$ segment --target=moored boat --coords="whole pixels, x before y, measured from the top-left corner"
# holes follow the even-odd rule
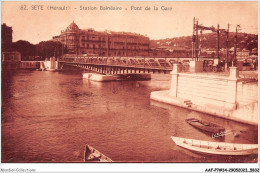
[[[184,148],[195,151],[209,154],[224,155],[249,155],[258,154],[258,144],[242,144],[232,143],[218,142],[214,142],[198,140],[185,138],[171,136],[172,139],[175,143],[177,145]]]
[[[94,148],[89,145],[86,145],[85,150],[84,161],[87,162],[113,162],[112,159],[111,159],[100,152]]]
[[[187,120],[185,121],[194,127],[207,132],[212,133],[217,133],[224,132],[225,130],[225,128],[213,123],[211,123],[207,121],[202,120],[193,118],[188,118],[190,119],[185,119]]]

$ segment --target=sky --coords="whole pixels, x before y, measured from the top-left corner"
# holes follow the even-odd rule
[[[14,2],[10,1],[8,2],[2,2],[1,9],[1,24],[5,23],[13,28],[13,42],[20,40],[26,40],[34,44],[44,41],[52,39],[52,37],[60,34],[61,30],[64,30],[73,21],[78,25],[80,29],[93,28],[98,31],[103,31],[107,30],[140,33],[147,36],[151,39],[161,39],[192,35],[193,25],[193,16],[199,20],[199,24],[206,26],[217,26],[218,23],[222,29],[227,29],[228,22],[230,25],[230,31],[234,33],[237,23],[241,26],[239,32],[244,32],[258,34],[258,2],[254,1],[248,2],[235,1],[225,2],[150,2],[74,2]],[[122,7],[122,11],[112,10],[100,10],[100,6],[107,6]],[[67,7],[68,10],[48,10],[47,6],[58,7]],[[80,6],[89,7],[97,7],[97,10],[80,10]],[[42,5],[44,9],[33,10],[32,5]],[[162,6],[173,9],[171,10],[161,10]],[[150,7],[152,10],[145,10],[145,7]],[[154,11],[154,6],[159,8]],[[142,7],[142,9],[136,8],[132,7]],[[22,10],[26,6],[26,10]]]

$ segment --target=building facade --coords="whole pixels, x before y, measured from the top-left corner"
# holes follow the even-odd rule
[[[1,25],[1,42],[2,46],[1,44],[2,51],[9,51],[11,50],[12,42],[12,34],[13,32],[12,27],[7,26],[5,23]]]
[[[2,52],[1,61],[1,66],[3,71],[5,71],[11,69],[16,69],[20,68],[21,58],[21,53],[16,51],[11,51],[13,52]]]
[[[127,32],[116,32],[108,31],[100,32],[96,31],[92,28],[83,30],[78,27],[73,21],[65,30],[61,31],[61,35],[53,37],[53,41],[60,41],[64,45],[66,49],[68,54],[78,54],[94,56],[149,56],[150,45],[150,41],[148,37],[139,34]]]
[[[183,47],[175,46],[159,46],[161,47],[153,48],[151,49],[149,54],[151,58],[152,57],[156,57],[171,58],[187,58],[191,57],[191,49]]]
[[[236,53],[236,57],[238,61],[239,60],[248,59],[250,54],[250,51],[245,49],[241,50],[239,48]]]

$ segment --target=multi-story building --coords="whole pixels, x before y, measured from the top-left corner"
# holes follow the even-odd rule
[[[173,58],[186,58],[191,57],[191,49],[183,47],[177,46],[161,46],[153,49],[151,49],[150,53],[150,57],[156,57]]]
[[[20,53],[16,51],[11,51],[13,52],[2,52],[1,61],[1,66],[3,71],[11,69],[15,69],[20,68],[21,59],[21,55]]]
[[[2,51],[9,51],[11,50],[12,42],[12,34],[13,32],[12,27],[7,26],[5,23],[1,25],[1,37]]]
[[[238,49],[236,53],[236,58],[239,60],[248,59],[249,57],[250,51],[245,49],[242,50]]]
[[[59,41],[67,48],[67,53],[72,54],[81,54],[101,56],[149,56],[150,42],[149,38],[145,36],[139,34],[127,32],[116,32],[108,31],[100,32],[96,31],[92,28],[83,30],[78,27],[73,21],[65,30],[61,31],[61,35],[53,37],[53,41]]]

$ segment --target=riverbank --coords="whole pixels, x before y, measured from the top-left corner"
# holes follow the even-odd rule
[[[256,114],[257,116],[258,110],[258,102],[255,102],[245,107],[234,110],[227,110],[222,108],[224,107],[220,106],[207,104],[208,105],[198,105],[194,104],[189,100],[170,96],[169,91],[170,90],[165,90],[161,91],[157,91],[151,92],[150,98],[156,101],[165,103],[185,108],[191,110],[208,114],[227,119],[252,125],[257,126],[258,124],[258,117],[253,115]]]

